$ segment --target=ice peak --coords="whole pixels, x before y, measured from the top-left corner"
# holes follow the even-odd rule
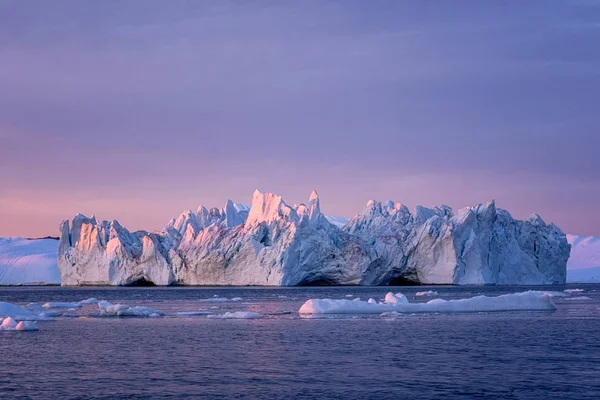
[[[238,214],[238,212],[235,207],[234,203],[230,200],[228,200],[225,207],[225,222],[227,227],[234,227],[242,224],[244,222],[243,221]]]
[[[319,201],[319,196],[316,190],[314,189],[313,189],[309,198],[309,202],[312,202],[314,200]]]
[[[541,226],[543,227],[547,225],[540,215],[534,212],[527,220],[529,222],[536,226]]]
[[[309,198],[309,206],[308,204],[309,211],[309,221],[313,221],[319,218],[321,214],[320,209],[320,202],[318,194],[315,189],[313,190]]]
[[[246,221],[248,225],[252,225],[264,222],[270,223],[283,217],[288,217],[295,218],[296,212],[284,202],[281,196],[277,196],[271,193],[263,193],[257,190],[254,193],[251,208]]]

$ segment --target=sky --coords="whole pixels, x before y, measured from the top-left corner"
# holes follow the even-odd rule
[[[493,199],[519,219],[537,212],[569,233],[600,236],[600,0],[531,1],[511,0],[404,1],[400,0],[263,1],[93,0],[86,1],[0,0],[0,236],[57,236],[60,221],[81,213],[119,222],[131,229],[157,230],[186,209],[196,209],[198,205],[223,206],[227,199],[249,204],[254,189],[281,194],[289,204],[306,202],[313,188],[319,192],[324,214],[351,217],[361,211],[369,199],[401,201],[409,206],[447,204],[456,209]]]

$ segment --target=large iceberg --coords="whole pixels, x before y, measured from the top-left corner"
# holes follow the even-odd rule
[[[600,237],[571,235],[567,234],[567,239],[571,247],[571,255],[568,262],[567,282],[584,282],[588,283],[595,282],[600,282]]]
[[[40,239],[28,239],[16,237],[10,237],[6,238],[0,238],[0,285],[24,285],[57,284],[61,283],[60,276],[57,265],[57,252],[58,240],[50,238]]]
[[[383,285],[403,283],[446,284],[564,284],[570,247],[563,232],[554,224],[546,224],[536,213],[526,221],[514,220],[507,211],[497,209],[493,201],[453,212],[449,206],[429,208],[419,206],[412,212],[401,203],[369,201],[365,210],[340,228],[321,213],[319,196],[313,190],[307,204],[288,205],[280,196],[255,191],[251,208],[228,201],[223,209],[199,207],[197,212],[187,211],[173,220],[160,232],[130,231],[115,221],[100,221],[80,215],[61,224],[58,263],[63,285],[121,285],[144,284],[169,285],[312,285],[321,284],[344,285]]]

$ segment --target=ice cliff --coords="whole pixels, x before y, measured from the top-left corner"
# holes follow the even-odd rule
[[[565,283],[570,247],[563,232],[553,224],[547,224],[536,214],[524,221],[514,220],[506,210],[497,209],[493,201],[453,212],[449,206],[429,208],[419,206],[412,212],[401,203],[369,201],[365,210],[340,228],[321,213],[319,196],[313,191],[307,204],[287,205],[280,196],[255,191],[251,208],[228,201],[223,209],[200,207],[195,213],[189,210],[170,222],[162,232],[129,231],[117,222],[100,221],[80,215],[61,223],[58,264],[63,285],[128,285],[137,283],[200,285],[270,285],[345,284],[382,285],[403,283],[448,284],[539,284]]]

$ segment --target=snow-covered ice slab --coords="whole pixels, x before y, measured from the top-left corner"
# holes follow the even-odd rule
[[[127,305],[123,304],[113,304],[107,301],[99,301],[98,304],[101,316],[118,317],[157,317],[164,316],[164,313],[162,311],[153,309],[148,307],[140,306],[131,307]]]
[[[223,314],[211,315],[208,316],[208,318],[219,319],[256,319],[261,317],[261,315],[257,313],[253,312],[248,312],[238,311],[236,312],[227,312]]]
[[[378,314],[393,311],[403,313],[446,313],[469,312],[487,312],[508,311],[555,310],[556,307],[548,293],[530,291],[521,293],[507,294],[496,297],[478,296],[467,299],[451,300],[435,299],[426,303],[390,302],[392,296],[397,298],[399,294],[387,293],[386,302],[378,303],[372,303],[360,301],[321,299],[311,299],[304,303],[299,310],[299,314]]]

